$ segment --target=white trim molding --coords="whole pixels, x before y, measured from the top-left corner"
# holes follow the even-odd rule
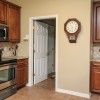
[[[59,89],[56,89],[56,93],[57,92],[68,94],[77,96],[86,98],[90,98],[90,95],[92,94],[87,94],[78,92],[67,90],[61,89],[57,88]]]
[[[56,50],[55,55],[55,71],[56,71],[55,75],[56,73],[55,78],[55,91],[57,89],[58,85],[58,15],[50,15],[46,16],[42,16],[30,17],[29,20],[29,75],[27,76],[29,76],[28,80],[29,78],[27,86],[33,86],[33,72],[34,74],[33,67],[34,67],[33,62],[33,21],[37,20],[46,19],[50,19],[55,18],[56,20],[56,39],[55,46],[56,44],[55,52]]]
[[[28,78],[28,82],[27,86],[33,86],[33,52],[32,54],[33,50],[33,33],[32,35],[33,31],[33,19],[31,17],[29,20],[29,61],[28,66],[29,64],[29,68],[28,72],[29,70],[28,74],[29,72]]]

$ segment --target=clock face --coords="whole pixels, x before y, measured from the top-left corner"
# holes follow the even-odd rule
[[[66,29],[68,32],[73,34],[74,33],[78,30],[79,27],[77,22],[75,21],[69,21],[66,26]]]

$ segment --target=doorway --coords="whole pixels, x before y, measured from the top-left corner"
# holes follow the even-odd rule
[[[31,86],[34,84],[33,81],[33,77],[34,73],[33,68],[34,64],[33,66],[34,62],[33,57],[34,59],[33,53],[34,55],[33,50],[34,52],[33,45],[34,45],[33,40],[34,40],[33,35],[33,31],[34,27],[33,26],[33,22],[39,20],[37,21],[42,20],[43,21],[44,20],[55,19],[55,23],[56,21],[55,26],[56,26],[55,29],[56,38],[55,41],[56,39],[55,44],[55,52],[56,50],[55,55],[55,72],[56,70],[55,77],[55,91],[57,88],[57,81],[58,83],[57,78],[58,74],[57,76],[58,67],[57,69],[58,63],[58,15],[54,15],[50,16],[46,16],[32,17],[30,19],[30,25],[29,23],[30,27],[29,42],[29,83],[26,85]],[[53,63],[52,66],[54,66]],[[53,51],[53,48],[52,49]],[[53,68],[52,69],[53,71]]]
[[[33,43],[34,41],[33,49],[34,47],[34,52],[33,56],[34,54],[33,60],[34,58],[34,67],[33,69],[34,73],[34,77],[33,82],[34,80],[34,85],[43,81],[47,79],[55,79],[55,36],[56,38],[55,33],[56,30],[55,29],[56,25],[55,27],[56,19],[54,18],[52,19],[47,19],[37,20],[33,21],[34,30]]]

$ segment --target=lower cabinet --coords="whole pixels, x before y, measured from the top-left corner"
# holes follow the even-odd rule
[[[17,62],[17,88],[21,87],[27,84],[28,80],[28,59],[19,59]]]
[[[96,62],[92,61],[91,64],[91,92],[93,92],[100,93],[100,62]]]

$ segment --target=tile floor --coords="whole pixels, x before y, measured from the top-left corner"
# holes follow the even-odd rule
[[[95,95],[97,94],[93,95],[92,95],[90,99],[79,97],[66,94],[60,93],[55,92],[54,89],[55,87],[54,86],[55,82],[54,79],[48,78],[48,79],[38,84],[31,87],[25,87],[19,90],[18,91],[17,93],[11,96],[4,100],[100,100],[100,95]]]

